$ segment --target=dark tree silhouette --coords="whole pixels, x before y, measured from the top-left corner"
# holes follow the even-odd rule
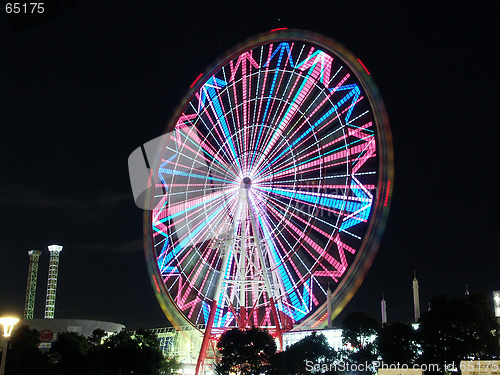
[[[321,371],[328,369],[325,373],[330,373],[330,364],[334,362],[336,358],[336,352],[330,347],[326,338],[323,334],[318,334],[315,332],[292,345],[287,348],[284,352],[278,353],[273,357],[270,374],[275,375],[290,375],[307,374],[316,366]]]
[[[417,333],[410,324],[398,322],[384,325],[380,330],[375,343],[377,350],[383,361],[388,364],[395,364],[397,363],[410,365],[415,363],[418,356],[418,352]]]
[[[98,328],[93,331],[91,336],[88,337],[88,340],[92,347],[93,346],[97,346],[101,345],[103,341],[106,336],[106,332],[103,330],[99,328]]]
[[[39,332],[26,326],[22,326],[14,331],[9,343],[9,357],[6,375],[77,375],[81,374],[104,375],[150,375],[173,374],[180,368],[180,364],[175,358],[169,357],[165,358],[159,346],[159,342],[156,335],[152,332],[147,330],[139,330],[134,333],[123,331],[106,338],[105,332],[99,329],[95,330],[91,336],[87,338],[77,333],[71,332],[60,333],[46,356],[37,348],[41,341]]]
[[[90,346],[90,345],[86,337],[74,332],[64,332],[57,335],[57,339],[51,346],[49,353],[53,373],[66,375],[83,374],[87,374],[88,372],[86,356]]]
[[[101,360],[100,368],[94,367],[94,373],[115,374],[154,375],[158,375],[167,369],[167,364],[162,352],[159,347],[159,343],[156,335],[152,332],[148,330],[139,330],[134,333],[129,331],[122,331],[106,339],[103,344],[96,348],[93,352],[94,357]]]
[[[273,338],[268,331],[256,328],[252,328],[245,331],[234,329],[227,331],[221,335],[217,347],[221,355],[221,360],[215,367],[215,372],[221,375],[229,374],[230,372],[243,375],[248,375],[259,374],[265,371],[269,368],[272,356],[276,351],[276,344]]]
[[[378,355],[377,356],[375,345],[373,341],[377,334],[380,328],[380,323],[368,313],[364,312],[352,312],[346,316],[342,323],[342,342],[350,346],[351,348],[342,351],[341,356],[347,364],[360,364],[371,363],[377,359]],[[371,374],[370,370],[365,369],[364,371],[359,371],[360,374]]]
[[[363,348],[371,342],[373,336],[377,335],[378,331],[380,327],[380,323],[368,313],[364,312],[352,312],[348,313],[342,323],[343,344],[349,344],[354,348]]]
[[[13,332],[9,342],[8,357],[6,369],[6,373],[10,375],[36,375],[45,373],[47,366],[47,360],[37,346],[41,343],[40,334],[37,330],[31,330],[27,325],[22,325]]]
[[[422,363],[437,363],[442,365],[454,362],[456,366],[461,360],[469,358],[480,359],[490,359],[500,355],[500,349],[498,339],[500,333],[498,323],[493,314],[491,301],[484,295],[475,293],[458,299],[448,299],[444,296],[434,297],[431,301],[431,310],[422,314],[418,331],[423,352]]]

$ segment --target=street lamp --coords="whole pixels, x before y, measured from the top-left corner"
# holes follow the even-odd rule
[[[14,326],[19,320],[18,318],[10,317],[0,317],[0,323],[3,327],[3,336],[1,340],[2,342],[2,360],[0,368],[0,375],[4,375],[6,362],[8,342]]]

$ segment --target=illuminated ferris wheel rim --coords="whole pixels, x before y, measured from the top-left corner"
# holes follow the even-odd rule
[[[308,43],[312,43],[327,50],[332,52],[340,58],[356,75],[369,97],[370,102],[376,103],[379,109],[377,127],[380,123],[387,132],[386,139],[392,144],[392,140],[390,134],[389,121],[386,114],[385,108],[377,87],[369,76],[368,70],[359,59],[341,44],[321,34],[311,31],[284,28],[265,32],[244,42],[239,44],[213,63],[211,68],[199,74],[182,100],[181,103],[185,102],[206,83],[207,80],[215,73],[227,62],[239,56],[243,52],[270,43],[292,41],[299,41]],[[175,125],[174,119],[178,119],[184,108],[178,107],[167,131],[172,130]],[[388,154],[392,157],[392,147],[386,150]]]
[[[361,282],[378,247],[378,242],[383,231],[390,201],[390,182],[392,178],[392,147],[386,114],[377,90],[361,62],[357,59],[341,45],[319,34],[297,30],[280,30],[262,34],[240,45],[218,61],[213,67],[198,77],[187,94],[181,102],[186,104],[177,110],[167,130],[173,130],[177,121],[185,110],[193,96],[197,92],[228,63],[247,51],[275,42],[300,42],[309,43],[322,48],[340,58],[356,76],[371,104],[376,127],[378,131],[377,146],[379,164],[377,190],[368,230],[360,247],[360,255],[356,257],[337,287],[343,290],[335,295],[334,302],[339,310],[348,302]],[[148,261],[148,266],[151,272],[154,287],[159,294],[166,295],[171,302],[171,306],[165,306],[164,299],[160,301],[165,311],[169,311],[168,315],[172,319],[173,315],[177,315],[177,324],[184,322],[194,325],[177,306],[162,280],[158,267],[150,267],[157,263],[154,254],[149,251],[152,242],[150,230],[151,226],[151,217],[146,214],[145,229],[148,233],[145,244]],[[307,324],[310,320],[319,318],[318,312],[324,310],[325,304],[300,325]],[[360,277],[355,278],[351,276],[356,274]],[[231,108],[231,111],[237,111],[237,108]],[[251,127],[258,124],[246,124]],[[229,90],[228,86],[223,90]]]

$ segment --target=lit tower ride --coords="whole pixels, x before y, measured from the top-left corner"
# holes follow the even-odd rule
[[[49,245],[48,248],[50,253],[49,268],[47,287],[46,299],[45,314],[44,319],[54,319],[55,303],[59,261],[59,255],[62,250],[63,246],[55,245]]]
[[[416,277],[416,273],[414,271],[413,287],[413,291],[414,309],[414,313],[415,323],[416,321],[417,323],[420,318],[420,313],[419,294],[419,288],[418,281]]]
[[[382,324],[386,324],[387,322],[387,309],[386,302],[384,296],[385,295],[382,295],[381,306],[381,320]]]
[[[38,268],[39,257],[42,252],[38,250],[29,250],[28,253],[30,257],[29,266],[27,285],[25,302],[24,319],[33,319],[34,311],[34,307],[36,291],[37,282]]]
[[[330,329],[332,328],[332,292],[330,288],[330,286],[328,283],[327,296],[327,320],[328,318],[327,328]]]

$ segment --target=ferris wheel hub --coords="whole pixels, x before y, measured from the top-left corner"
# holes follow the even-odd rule
[[[240,187],[242,188],[249,189],[251,186],[252,181],[251,181],[250,177],[244,177],[241,182],[241,183]]]

